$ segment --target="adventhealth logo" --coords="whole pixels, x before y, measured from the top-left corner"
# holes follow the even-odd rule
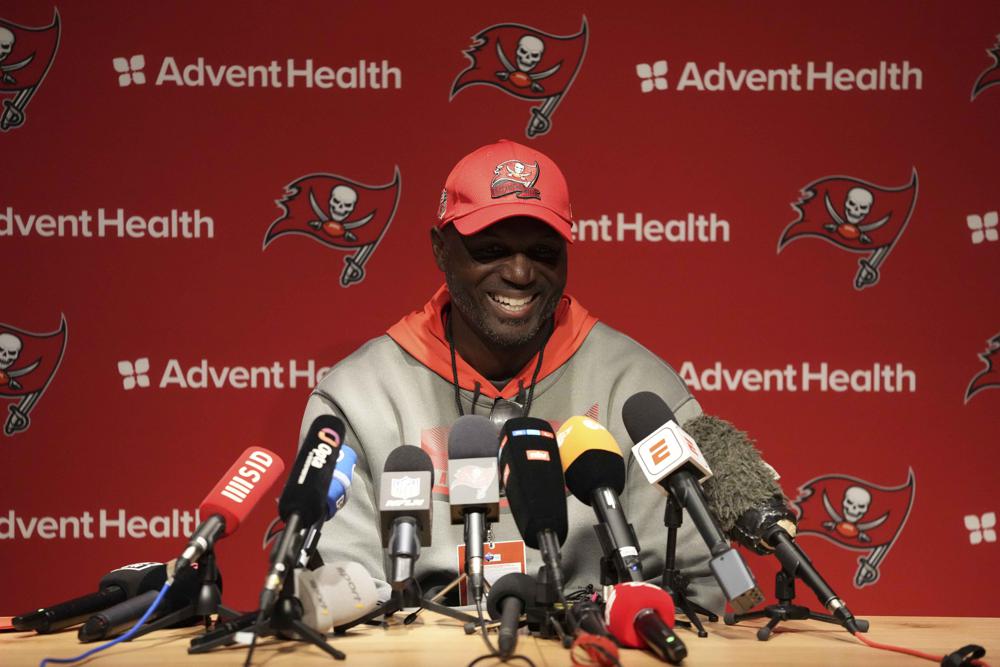
[[[266,64],[222,64],[209,62],[202,56],[188,62],[179,62],[174,56],[165,56],[160,63],[153,85],[157,86],[172,85],[179,87],[283,88],[360,89],[402,89],[402,73],[400,68],[392,66],[388,60],[372,61],[361,59],[348,65],[333,66],[317,63],[311,58],[303,60],[289,59],[283,61],[273,60]],[[147,83],[145,54],[137,54],[130,57],[115,57],[112,62],[120,87],[139,86]]]
[[[123,360],[118,362],[118,372],[122,376],[123,390],[129,391],[137,387],[142,388],[147,388],[151,385],[148,375],[150,368],[150,364],[148,356],[134,361]]]
[[[146,82],[146,77],[143,71],[145,67],[145,56],[140,54],[131,56],[131,58],[117,57],[113,59],[113,66],[115,70],[119,75],[118,83],[120,87],[125,87],[131,85],[144,85]]]
[[[329,367],[319,367],[313,359],[304,363],[294,360],[283,362],[276,361],[269,365],[253,366],[217,366],[204,359],[192,364],[185,364],[175,358],[170,358],[161,372],[155,386],[159,389],[295,389],[301,387],[314,388],[329,370]],[[121,360],[117,362],[117,369],[124,391],[152,388],[154,375],[149,356],[132,360]]]
[[[636,65],[636,74],[640,82],[641,92],[662,91],[672,88],[676,91],[695,90],[704,92],[745,91],[757,92],[786,91],[796,92],[829,91],[843,92],[852,91],[921,90],[923,86],[923,71],[905,60],[900,63],[881,61],[869,67],[855,68],[838,67],[833,61],[792,63],[786,67],[770,68],[752,68],[734,67],[724,61],[705,66],[690,60],[682,67],[675,83],[671,86],[666,77],[669,67],[668,60],[659,60],[652,63],[640,63]]]
[[[641,83],[641,92],[647,93],[653,90],[665,90],[669,87],[665,76],[668,70],[668,64],[666,60],[660,60],[651,64],[641,63],[636,65],[636,71]]]

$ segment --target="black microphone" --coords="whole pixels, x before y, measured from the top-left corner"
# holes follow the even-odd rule
[[[142,616],[155,600],[159,593],[159,589],[147,591],[110,607],[89,617],[79,629],[78,638],[80,642],[85,643],[102,640],[121,634],[127,630]],[[183,615],[181,622],[194,617],[195,605],[201,586],[200,578],[195,567],[186,567],[176,573],[174,581],[161,603],[147,621],[151,623],[173,612],[190,607],[191,614]]]
[[[567,614],[572,617],[573,625],[580,631],[586,632],[594,635],[606,637],[615,641],[615,637],[610,631],[606,623],[600,604],[589,599],[585,599],[572,602]]]
[[[143,562],[123,566],[106,574],[100,581],[97,592],[44,608],[13,618],[12,623],[17,631],[28,631],[33,630],[41,634],[51,633],[81,623],[93,614],[148,591],[158,591],[166,581],[166,568],[164,564],[153,562]]]
[[[501,475],[512,515],[526,545],[540,551],[560,602],[565,602],[563,591],[564,584],[559,548],[566,540],[568,528],[564,475],[556,439],[549,423],[543,420],[529,417],[518,417],[507,421],[503,426],[498,457]]]
[[[686,423],[685,430],[699,441],[706,457],[712,464],[715,475],[704,484],[706,497],[724,532],[739,543],[761,555],[775,554],[789,576],[797,576],[811,588],[823,606],[839,620],[852,633],[868,631],[868,622],[856,618],[815,568],[810,560],[794,540],[796,517],[789,508],[772,469],[765,463],[747,435],[725,421],[712,416],[702,415]]]
[[[711,470],[697,443],[674,420],[673,412],[659,396],[650,392],[640,392],[628,398],[623,407],[623,422],[635,445],[631,452],[648,481],[659,486],[671,495],[679,505],[687,511],[711,553],[710,569],[736,613],[746,612],[764,599],[753,574],[739,553],[732,548],[709,508],[699,482],[711,476]]]
[[[491,619],[500,621],[498,644],[501,660],[509,659],[516,647],[519,618],[526,608],[534,604],[536,589],[536,582],[530,575],[514,572],[500,577],[491,588],[487,597],[487,608]]]
[[[265,617],[275,601],[289,570],[299,553],[304,531],[327,515],[328,509],[327,497],[344,434],[344,423],[334,415],[320,415],[312,423],[303,442],[279,500],[278,512],[285,525],[280,540],[271,555],[271,564],[260,598],[261,618]]]
[[[599,523],[594,527],[605,556],[602,569],[608,570],[614,566],[614,572],[602,571],[602,583],[611,584],[627,581],[643,581],[638,541],[634,529],[625,516],[620,499],[626,483],[626,470],[621,450],[611,433],[597,422],[586,417],[574,416],[563,423],[556,435],[567,487],[582,502],[593,507]]]
[[[431,495],[434,473],[433,464],[429,456],[417,446],[402,445],[393,450],[386,459],[380,481],[379,503],[380,525],[383,547],[388,549],[391,562],[389,582],[395,590],[404,590],[413,577],[415,564],[420,555],[420,546],[431,546],[432,526]]]
[[[449,497],[452,525],[464,524],[464,537],[466,549],[465,568],[473,599],[480,603],[483,597],[483,567],[484,559],[483,546],[489,521],[499,521],[499,489],[497,455],[498,447],[498,435],[496,426],[483,415],[466,415],[459,418],[451,428],[448,441],[448,465]]]

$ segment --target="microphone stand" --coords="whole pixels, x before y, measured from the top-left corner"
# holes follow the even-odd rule
[[[283,639],[306,642],[316,646],[335,659],[343,660],[347,655],[330,645],[326,640],[325,636],[307,625],[301,620],[304,612],[302,604],[296,595],[294,577],[287,576],[275,604],[271,616],[261,624],[257,623],[259,611],[243,615],[223,624],[212,632],[193,639],[187,653],[193,654],[206,652],[216,647],[235,644],[235,634],[252,628],[259,637],[274,635]]]
[[[661,582],[661,587],[671,594],[676,607],[683,611],[690,621],[677,619],[675,624],[688,628],[694,627],[699,637],[709,636],[697,614],[702,614],[711,622],[717,622],[718,616],[688,598],[687,593],[689,578],[675,567],[676,559],[677,532],[683,521],[683,509],[671,493],[667,497],[664,516],[664,524],[667,529],[667,543],[665,557],[665,566]]]
[[[418,607],[418,609],[407,616],[403,622],[407,626],[415,621],[419,612],[424,609],[458,620],[466,624],[472,623],[474,632],[478,620],[467,614],[437,602],[442,597],[466,578],[463,573],[443,589],[435,597],[428,599],[423,597],[419,584],[413,578],[409,579],[403,587],[393,589],[391,598],[364,616],[339,626],[335,626],[333,630],[337,635],[344,634],[347,630],[363,623],[371,623],[379,616],[389,617],[407,607]]]
[[[541,565],[536,580],[536,599],[534,605],[529,605],[525,611],[528,627],[544,639],[559,638],[564,648],[571,648],[574,638],[568,634],[563,626],[571,627],[572,623],[568,617],[568,607],[563,602],[562,592],[557,590],[557,584],[555,578],[551,575],[549,565]]]
[[[131,639],[140,637],[151,632],[178,624],[192,617],[203,617],[206,635],[210,630],[210,617],[214,614],[220,614],[217,622],[223,622],[227,617],[231,620],[240,616],[238,612],[221,604],[220,575],[213,548],[208,548],[197,561],[198,566],[197,571],[200,583],[196,601],[144,625]]]
[[[846,627],[842,620],[832,615],[816,612],[805,606],[794,604],[795,592],[795,578],[794,574],[787,572],[784,567],[775,574],[775,594],[778,604],[767,605],[764,609],[740,614],[725,613],[724,622],[728,625],[733,625],[744,620],[760,618],[766,618],[770,619],[766,625],[758,629],[756,635],[759,641],[768,641],[774,629],[780,622],[790,620],[816,620]],[[869,626],[868,620],[854,619],[859,631],[867,633]]]

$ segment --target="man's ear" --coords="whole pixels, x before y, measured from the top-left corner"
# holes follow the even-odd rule
[[[441,271],[445,270],[444,265],[446,256],[445,241],[439,228],[432,227],[430,231],[430,235],[432,247],[432,251],[434,255],[436,264]]]

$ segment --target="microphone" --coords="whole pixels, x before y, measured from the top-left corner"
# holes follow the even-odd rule
[[[625,516],[619,497],[624,490],[626,479],[625,463],[619,446],[610,432],[597,422],[586,417],[575,416],[563,423],[556,435],[567,487],[580,501],[593,507],[599,523],[594,527],[606,558],[614,567],[616,576],[611,583],[622,581],[642,581],[643,577],[638,541],[634,530]]]
[[[627,582],[616,585],[607,598],[605,613],[605,620],[611,632],[623,646],[634,648],[648,647],[662,660],[678,665],[687,654],[686,646],[673,632],[675,608],[671,595],[657,586],[641,582]]]
[[[614,640],[613,636],[607,627],[601,607],[598,603],[588,598],[572,602],[567,614],[572,617],[573,625],[580,631]]]
[[[711,416],[702,415],[686,424],[688,432],[702,442],[705,455],[712,461],[716,474],[705,486],[706,496],[725,533],[742,545],[761,555],[775,554],[788,575],[799,577],[811,588],[822,605],[852,633],[867,632],[867,622],[856,618],[814,567],[811,561],[794,540],[796,529],[796,518],[789,508],[772,470],[762,459],[747,436],[725,421]]]
[[[432,532],[431,492],[433,481],[433,465],[429,456],[417,446],[402,445],[393,450],[386,459],[380,481],[379,506],[380,526],[384,548],[388,548],[391,561],[389,581],[394,590],[403,590],[414,575],[415,562],[419,558],[421,546],[430,546]]]
[[[102,640],[121,634],[130,628],[147,610],[159,594],[159,590],[151,589],[90,616],[79,629],[78,638],[80,642],[85,643]],[[184,621],[194,615],[194,607],[201,586],[197,570],[193,567],[177,570],[175,581],[156,610],[147,621],[151,623],[169,614],[187,607],[191,607],[191,614],[184,617]]]
[[[508,660],[516,649],[519,618],[528,606],[534,603],[536,590],[536,582],[530,575],[514,572],[500,577],[492,586],[487,597],[487,608],[491,619],[500,621],[498,644],[501,660]]]
[[[28,631],[33,630],[40,634],[50,633],[81,623],[93,614],[148,591],[158,591],[166,581],[166,568],[163,563],[149,562],[142,562],[123,566],[106,574],[100,581],[96,592],[12,618],[13,627],[18,631]]]
[[[344,423],[334,415],[320,415],[312,423],[299,451],[278,503],[279,516],[285,524],[280,540],[271,555],[271,566],[260,595],[261,618],[272,607],[283,584],[290,561],[299,553],[301,533],[305,527],[315,524],[325,516],[328,510],[327,497],[344,432]]]
[[[631,452],[650,484],[656,484],[688,512],[711,553],[710,569],[736,613],[744,613],[764,599],[753,574],[739,553],[731,547],[709,508],[699,483],[711,476],[711,470],[697,444],[675,421],[672,411],[660,397],[650,392],[640,392],[628,398],[623,407],[623,420],[630,437],[635,444]]]
[[[175,572],[180,571],[199,559],[217,540],[232,534],[239,526],[260,499],[264,496],[284,470],[284,464],[279,456],[263,448],[248,447],[199,505],[200,516],[208,515],[193,533],[187,546],[175,563]]]
[[[508,420],[503,426],[498,456],[501,475],[510,509],[522,538],[529,548],[539,549],[560,602],[566,601],[563,594],[564,580],[561,568],[559,548],[565,541],[568,533],[568,523],[563,471],[555,435],[547,421],[528,417],[519,417]]]
[[[497,429],[489,419],[480,415],[467,415],[459,418],[451,428],[448,441],[448,465],[449,497],[452,525],[464,524],[464,539],[466,547],[465,570],[473,598],[479,604],[483,599],[483,547],[488,521],[499,521],[499,489],[497,455],[498,447]]]
[[[294,572],[297,593],[303,608],[302,623],[325,635],[333,627],[348,623],[374,610],[378,605],[376,584],[368,572],[360,563],[345,561],[335,561],[324,565],[315,570],[299,569]]]
[[[304,539],[298,563],[302,567],[310,566],[310,570],[322,566],[322,561],[318,558],[317,549],[323,526],[325,522],[333,518],[338,511],[345,506],[349,498],[349,493],[357,460],[357,454],[349,445],[342,444],[338,456],[332,479],[327,495],[327,514],[310,527]]]

